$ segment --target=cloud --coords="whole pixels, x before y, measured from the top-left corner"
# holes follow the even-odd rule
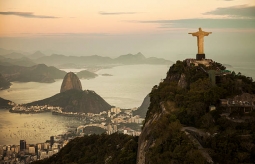
[[[133,14],[137,14],[137,12],[104,12],[102,11],[98,13],[101,15],[126,15]]]
[[[24,17],[29,18],[60,18],[58,17],[53,16],[39,15],[34,15],[34,13],[30,12],[13,12],[7,11],[9,12],[0,12],[0,15],[12,15]]]
[[[57,36],[62,37],[62,36],[69,37],[102,37],[112,35],[108,33],[19,33],[22,35],[38,36],[43,37],[53,36]]]
[[[255,18],[255,6],[240,5],[238,6],[227,7],[223,8],[225,7],[215,9],[215,10],[204,13],[204,15],[220,15],[236,17],[254,18]]]
[[[206,15],[214,15],[229,16],[226,18],[198,18],[184,19],[170,20],[172,19],[166,20],[145,20],[147,21],[141,20],[129,20],[125,22],[134,23],[142,23],[159,24],[158,28],[170,29],[177,28],[196,28],[200,27],[207,28],[214,28],[235,29],[250,29],[248,28],[254,29],[255,27],[255,6],[239,5],[240,6],[235,6],[223,8],[218,8],[212,11],[210,11],[203,14]]]
[[[203,19],[195,18],[193,19],[188,19],[168,20],[161,20],[141,21],[129,21],[127,22],[138,23],[144,23],[159,24],[159,28],[196,28],[200,27],[207,28],[255,28],[255,19]]]

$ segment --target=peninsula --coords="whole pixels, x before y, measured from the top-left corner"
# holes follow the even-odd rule
[[[65,76],[62,83],[61,88],[59,93],[51,97],[41,100],[40,100],[25,104],[21,106],[13,107],[13,109],[9,112],[27,113],[44,112],[53,111],[63,114],[63,112],[82,113],[99,113],[104,111],[108,111],[112,107],[105,100],[96,93],[94,91],[88,90],[82,90],[81,82],[80,81],[78,77],[74,73],[70,72],[65,75]]]

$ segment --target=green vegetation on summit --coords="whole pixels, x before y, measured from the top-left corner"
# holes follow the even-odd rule
[[[236,104],[229,113],[228,107],[222,107],[220,99],[232,98],[243,93],[251,94],[255,94],[255,84],[252,79],[244,76],[239,73],[232,72],[225,74],[223,73],[216,77],[216,85],[213,84],[208,74],[209,70],[219,70],[216,72],[226,72],[225,67],[218,63],[214,62],[208,67],[201,64],[197,66],[193,65],[188,66],[186,61],[177,61],[168,71],[166,79],[157,86],[154,86],[150,95],[151,103],[145,121],[142,132],[139,138],[138,163],[143,163],[144,160],[147,163],[203,163],[210,162],[211,159],[216,163],[220,163],[224,160],[224,163],[253,163],[255,159],[255,132],[255,112],[253,106],[253,111],[244,113],[244,106],[238,107]],[[194,136],[204,148],[199,150],[191,143],[190,136]],[[185,130],[185,127],[193,127],[198,130]],[[223,113],[228,113],[230,117],[225,117]],[[207,153],[212,158],[203,155]],[[210,110],[212,106],[216,110]],[[236,121],[231,118],[237,119],[241,121]]]

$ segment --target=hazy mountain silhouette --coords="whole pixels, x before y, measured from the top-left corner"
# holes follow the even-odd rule
[[[44,54],[40,51],[36,51],[36,52],[28,56],[30,59],[35,59],[46,56],[45,54]]]
[[[0,48],[0,56],[6,55],[14,52],[15,51],[9,50],[5,50],[7,49]]]
[[[49,67],[44,64],[38,64],[40,65],[35,65],[30,67],[18,66],[17,65],[7,66],[0,65],[0,73],[9,81],[10,81],[31,82],[29,81],[38,82],[46,82],[46,83],[50,82],[54,82],[54,79],[61,79],[65,76],[66,72],[64,71],[58,70],[57,68],[53,67]]]
[[[44,56],[39,58],[35,60],[34,61],[38,63],[45,63],[43,64],[59,67],[67,66],[72,66],[76,65],[77,67],[90,66],[98,65],[102,66],[109,65],[116,65],[137,64],[172,64],[172,62],[171,61],[160,58],[153,57],[151,58],[146,58],[143,54],[139,53],[138,54],[132,55],[133,54],[122,55],[116,58],[104,57],[96,55],[90,56],[66,56],[64,55],[54,54],[50,56]]]
[[[12,53],[4,55],[2,55],[6,58],[17,59],[24,57],[25,57],[25,55],[20,53],[14,52],[12,52]]]
[[[85,70],[79,72],[76,74],[80,79],[84,78],[82,79],[89,79],[97,77],[98,75],[92,72]]]
[[[52,54],[51,56],[47,56],[41,57],[35,60],[35,62],[40,63],[44,63],[44,64],[58,67],[60,65],[65,65],[66,63],[73,64],[78,65],[76,66],[93,65],[98,65],[113,64],[112,59],[108,57],[103,57],[95,55],[91,56],[79,56],[81,57],[73,56],[68,56],[56,54]]]
[[[54,66],[58,68],[84,68],[84,66],[108,66],[121,65],[144,64],[156,64],[169,65],[173,63],[172,61],[166,60],[162,58],[152,57],[147,58],[141,53],[140,52],[136,54],[130,54],[122,55],[116,58],[113,58],[95,55],[89,56],[69,56],[58,54],[53,54],[49,56],[47,56],[43,53],[41,51],[37,51],[32,54],[28,55],[18,51],[9,50],[1,49],[0,47],[0,65],[10,65],[31,66],[37,64],[45,64],[49,66]]]

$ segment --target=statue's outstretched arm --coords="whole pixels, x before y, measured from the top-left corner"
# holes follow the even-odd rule
[[[210,34],[212,34],[212,32],[204,32],[204,35],[207,36]]]
[[[189,33],[187,34],[192,34],[192,36],[196,36],[197,32],[193,33]]]

